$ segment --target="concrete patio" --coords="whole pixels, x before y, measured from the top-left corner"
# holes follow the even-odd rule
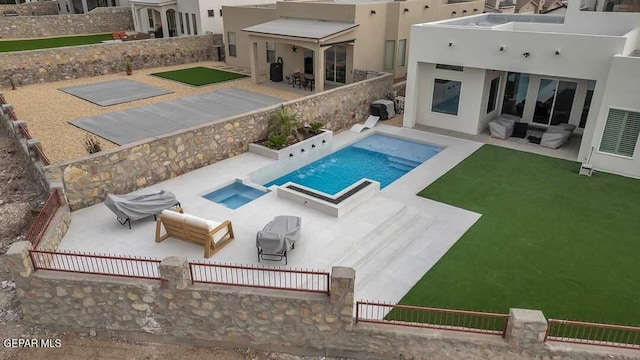
[[[308,207],[277,197],[275,190],[235,210],[204,199],[202,195],[250,174],[258,169],[274,165],[276,161],[254,154],[246,153],[152,186],[137,192],[146,193],[163,189],[175,193],[187,213],[218,221],[229,219],[233,223],[236,239],[207,261],[268,266],[284,266],[284,262],[258,262],[255,241],[256,232],[276,215],[294,215],[302,217],[301,238],[289,255],[289,268],[328,270],[337,265],[354,267],[357,273],[356,298],[396,303],[447,251],[479,218],[479,214],[418,197],[415,194],[444,174],[480,147],[479,143],[421,131],[384,125],[380,125],[361,134],[345,131],[334,137],[334,148],[340,148],[374,132],[390,134],[445,147],[440,153],[391,184],[374,197],[340,218],[335,218]],[[131,230],[115,221],[115,215],[101,203],[72,213],[72,224],[58,249],[107,254],[144,256],[158,258],[177,255],[204,262],[202,247],[171,238],[161,243],[154,243],[155,223],[152,217],[134,222]]]

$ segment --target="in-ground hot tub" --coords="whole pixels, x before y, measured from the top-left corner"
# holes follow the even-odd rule
[[[246,185],[240,182],[236,182],[213,191],[202,196],[206,199],[218,203],[226,207],[234,210],[258,198],[267,193],[260,190]]]

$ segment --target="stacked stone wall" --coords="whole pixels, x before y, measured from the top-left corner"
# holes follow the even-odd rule
[[[50,192],[50,184],[46,177],[44,169],[45,166],[40,159],[35,150],[35,146],[40,142],[36,139],[26,140],[17,127],[21,124],[26,126],[25,122],[15,121],[9,117],[9,112],[13,107],[8,104],[2,104],[0,108],[0,130],[10,138],[15,144],[21,159],[32,179],[34,179],[38,189],[44,194]],[[2,94],[0,91],[0,98]]]
[[[216,59],[218,50],[222,40],[221,35],[203,35],[197,36],[157,39],[78,46],[32,51],[27,51],[7,53],[0,53],[0,86],[10,88],[10,78],[18,85],[24,85],[88,77],[124,71],[126,62],[130,62],[133,69],[148,68],[175,65]]]
[[[138,142],[46,168],[48,181],[62,181],[65,194],[72,210],[83,208],[103,201],[108,193],[122,194],[143,188],[247,151],[249,144],[265,137],[269,117],[280,108],[279,104],[229,119]],[[370,102],[388,94],[392,84],[392,75],[385,75],[378,78],[363,81],[291,101],[282,104],[300,116],[303,123],[318,121],[324,123],[326,128],[334,131],[348,128],[366,118]]]
[[[354,308],[355,271],[351,268],[333,267],[331,274],[331,295],[203,284],[192,285],[187,258],[166,257],[159,266],[160,280],[130,279],[107,276],[64,273],[40,270],[35,272],[28,253],[29,242],[17,242],[8,250],[6,263],[15,281],[24,319],[27,323],[85,333],[93,330],[100,334],[116,334],[122,337],[138,338],[142,336],[151,341],[178,341],[233,346],[249,346],[258,348],[330,356],[348,356],[357,359],[571,359],[579,360],[638,359],[640,355],[635,350],[623,351],[592,346],[553,345],[543,342],[546,320],[540,311],[511,309],[506,339],[495,335],[482,335],[390,325],[355,323]]]
[[[54,15],[58,15],[59,13],[58,7],[56,1],[44,1],[40,2],[30,2],[19,4],[0,4],[0,17],[4,14],[16,14],[19,16],[31,16]]]
[[[110,33],[116,30],[134,30],[132,12],[130,7],[106,7],[104,8],[97,8],[86,14],[39,15],[33,16],[29,13],[28,16],[0,16],[0,33],[3,39],[16,39],[29,38],[52,37],[70,35],[82,35],[89,34]],[[17,7],[23,7],[27,4],[22,4]]]

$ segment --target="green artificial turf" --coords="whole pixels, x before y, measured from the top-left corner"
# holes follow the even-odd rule
[[[193,68],[157,73],[152,74],[152,75],[168,79],[185,83],[194,86],[200,86],[247,77],[245,75],[204,67],[193,67]]]
[[[107,40],[112,40],[113,38],[112,34],[100,34],[96,35],[74,36],[65,37],[45,38],[22,40],[4,40],[0,41],[0,52],[6,52],[32,50],[71,46],[94,44]]]
[[[578,175],[578,163],[492,146],[485,145],[418,195],[479,213],[481,217],[432,269],[414,286],[400,303],[404,304],[505,313],[511,308],[541,309],[547,318],[579,320],[640,326],[640,192],[640,180],[596,172],[591,178]]]

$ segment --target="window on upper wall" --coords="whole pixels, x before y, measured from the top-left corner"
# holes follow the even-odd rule
[[[185,18],[187,34],[190,35],[191,35],[191,30],[190,25],[189,14],[187,13],[185,13]]]
[[[232,57],[236,57],[237,56],[236,51],[236,33],[234,32],[228,32],[227,38],[228,44],[228,55]]]
[[[154,10],[148,9],[147,8],[147,12],[148,18],[149,26],[152,30],[154,28],[153,11]]]
[[[215,10],[207,10],[208,17],[214,17],[215,15]]]
[[[500,81],[499,77],[492,80],[491,83],[490,87],[488,103],[486,112],[489,113],[495,110],[497,102],[497,97],[498,89]]]
[[[436,78],[434,84],[432,103],[431,111],[451,115],[458,115],[458,112],[462,82],[453,80],[441,79]]]
[[[196,18],[196,14],[192,14],[192,19],[193,25],[194,35],[198,35],[197,26]]]
[[[222,17],[223,15],[222,9],[220,9],[219,12],[219,16]]]
[[[398,41],[398,56],[397,67],[401,67],[405,66],[406,50],[406,39],[402,39]]]
[[[385,43],[384,65],[384,70],[392,70],[394,66],[394,60],[395,44],[395,40],[387,40]]]
[[[599,151],[628,157],[633,157],[640,132],[640,112],[634,112],[617,109],[609,109],[607,120],[600,144]]]
[[[185,34],[184,29],[183,15],[180,11],[178,14],[180,28],[180,32],[181,34]]]
[[[266,44],[266,57],[267,63],[274,63],[276,62],[275,43],[276,42],[271,42],[267,41]]]

